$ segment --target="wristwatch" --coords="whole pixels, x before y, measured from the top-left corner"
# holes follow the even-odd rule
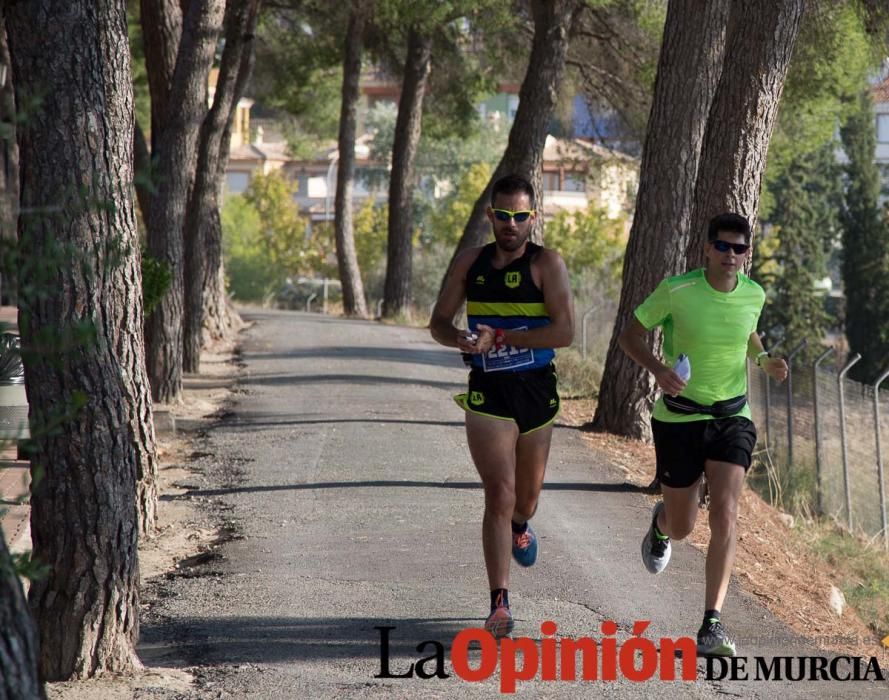
[[[499,350],[501,348],[505,345],[505,331],[500,328],[495,329],[494,336],[494,344],[495,348]]]
[[[758,367],[761,367],[763,358],[770,358],[771,356],[770,352],[764,350],[757,354],[755,358],[755,362]]]

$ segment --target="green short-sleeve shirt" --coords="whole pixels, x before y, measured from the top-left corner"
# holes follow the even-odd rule
[[[764,290],[757,283],[740,273],[734,290],[728,293],[715,290],[707,281],[702,267],[685,274],[664,279],[634,312],[636,318],[647,330],[662,325],[664,335],[663,348],[665,363],[672,366],[681,352],[687,354],[691,367],[691,378],[682,395],[705,406],[747,393],[746,355],[749,337],[756,329],[765,298]],[[713,418],[704,414],[680,414],[669,411],[660,397],[654,407],[653,418],[661,421],[679,423]],[[750,418],[749,406],[745,405],[736,415]]]

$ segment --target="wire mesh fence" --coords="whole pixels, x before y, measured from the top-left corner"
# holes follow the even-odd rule
[[[751,472],[752,481],[768,481],[768,488],[780,506],[833,518],[852,530],[881,540],[889,549],[889,534],[886,527],[886,488],[883,468],[889,447],[889,390],[880,392],[879,382],[869,386],[848,379],[843,370],[850,368],[851,357],[841,365],[827,351],[809,365],[790,361],[790,379],[784,384],[778,384],[753,365],[749,367],[748,398],[758,430],[757,465]]]

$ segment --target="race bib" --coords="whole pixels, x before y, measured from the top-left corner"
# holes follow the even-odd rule
[[[509,345],[505,345],[499,349],[493,348],[482,356],[483,371],[488,372],[492,372],[508,370],[513,370],[524,366],[533,365],[535,361],[533,349],[527,348],[519,348]],[[527,330],[527,326],[523,326],[512,330]]]

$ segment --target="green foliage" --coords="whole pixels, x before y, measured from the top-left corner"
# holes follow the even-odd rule
[[[861,20],[851,3],[821,3],[805,16],[783,90],[777,124],[769,146],[768,159],[760,205],[760,219],[769,220],[778,188],[775,184],[799,157],[818,151],[833,140],[838,125],[846,120],[854,103],[852,99],[866,82],[867,76],[880,61],[880,55],[874,49]]]
[[[852,378],[864,382],[872,382],[885,366],[889,347],[889,219],[878,205],[880,187],[879,172],[873,160],[875,147],[874,110],[869,91],[864,89],[858,97],[856,110],[841,129],[843,147],[849,159],[846,169],[847,182],[845,204],[842,214],[843,236],[843,252],[842,273],[846,299],[846,334],[850,351],[860,353],[863,359],[849,371]]]
[[[829,142],[818,151],[801,153],[783,169],[780,177],[768,183],[775,199],[768,232],[761,240],[772,246],[757,246],[753,276],[764,285],[768,296],[760,326],[766,330],[774,329],[770,342],[783,339],[782,346],[786,351],[806,339],[810,344],[797,361],[805,364],[817,354],[828,324],[824,303],[824,292],[815,285],[827,276],[827,258],[839,234],[838,210],[841,203],[842,191],[839,168],[834,159],[835,143]]]
[[[559,348],[556,352],[555,362],[559,378],[559,394],[564,399],[594,397],[598,395],[598,389],[601,379],[602,365],[583,357],[580,351],[573,347]]]
[[[354,214],[353,221],[353,232],[359,269],[363,271],[378,268],[385,260],[387,246],[388,228],[388,205],[377,205],[372,198],[368,197]]]
[[[143,248],[141,257],[142,291],[144,314],[146,319],[160,303],[170,287],[172,280],[172,274],[169,266],[166,262],[153,257],[148,253],[147,249]]]
[[[279,290],[287,277],[306,276],[335,276],[334,245],[330,226],[321,224],[309,228],[308,223],[299,213],[298,206],[293,198],[297,185],[290,181],[281,172],[273,172],[267,175],[255,174],[243,195],[227,196],[222,212],[223,243],[230,290],[236,298],[247,301],[266,302]]]
[[[347,22],[348,3],[332,4],[323,0],[306,0],[289,7],[283,4],[264,8],[257,26],[256,59],[253,74],[253,95],[266,106],[281,110],[293,118],[288,136],[295,136],[293,147],[298,151],[306,149],[309,138],[331,139],[336,137],[340,106],[340,93],[342,82],[342,40]]]
[[[889,559],[882,548],[882,542],[866,542],[850,534],[833,523],[812,523],[803,532],[810,538],[814,549],[824,561],[833,566],[842,577],[839,584],[848,602],[875,633],[880,638],[889,633]]]
[[[272,291],[278,275],[267,264],[259,244],[261,223],[257,210],[241,195],[227,195],[221,211],[221,222],[223,234],[223,246],[227,279],[229,291],[235,299],[246,301],[263,301]]]
[[[423,237],[425,241],[433,241],[454,250],[461,236],[476,201],[489,182],[493,170],[491,165],[485,162],[472,164],[462,175],[451,192],[439,201],[431,212]]]
[[[499,161],[506,147],[509,130],[474,119],[463,133],[458,134],[453,132],[443,137],[422,132],[418,148],[415,166],[418,173],[438,182],[458,182],[469,169],[480,163],[486,163],[493,169]],[[373,108],[367,115],[367,127],[374,137],[371,146],[371,156],[374,161],[385,163],[389,162],[393,145],[397,110],[393,104],[380,103]],[[378,185],[387,183],[389,175],[388,170],[382,169],[375,172],[365,172],[364,176],[369,184]],[[423,199],[419,195],[429,197],[431,193],[423,190],[415,193],[415,199]],[[476,191],[476,197],[484,188],[486,182]]]
[[[278,171],[274,171],[266,175],[259,173],[254,174],[248,187],[243,194],[244,199],[256,210],[260,222],[258,242],[270,266],[282,273],[296,274],[313,268],[312,261],[306,262],[307,253],[304,244],[307,222],[300,216],[298,206],[293,197],[296,193],[298,185]]]
[[[624,219],[609,219],[605,212],[594,204],[590,204],[586,210],[581,212],[560,212],[546,225],[545,232],[546,245],[556,250],[562,255],[573,278],[588,270],[598,271],[607,289],[616,291],[619,287],[624,255],[627,239],[627,227]]]

